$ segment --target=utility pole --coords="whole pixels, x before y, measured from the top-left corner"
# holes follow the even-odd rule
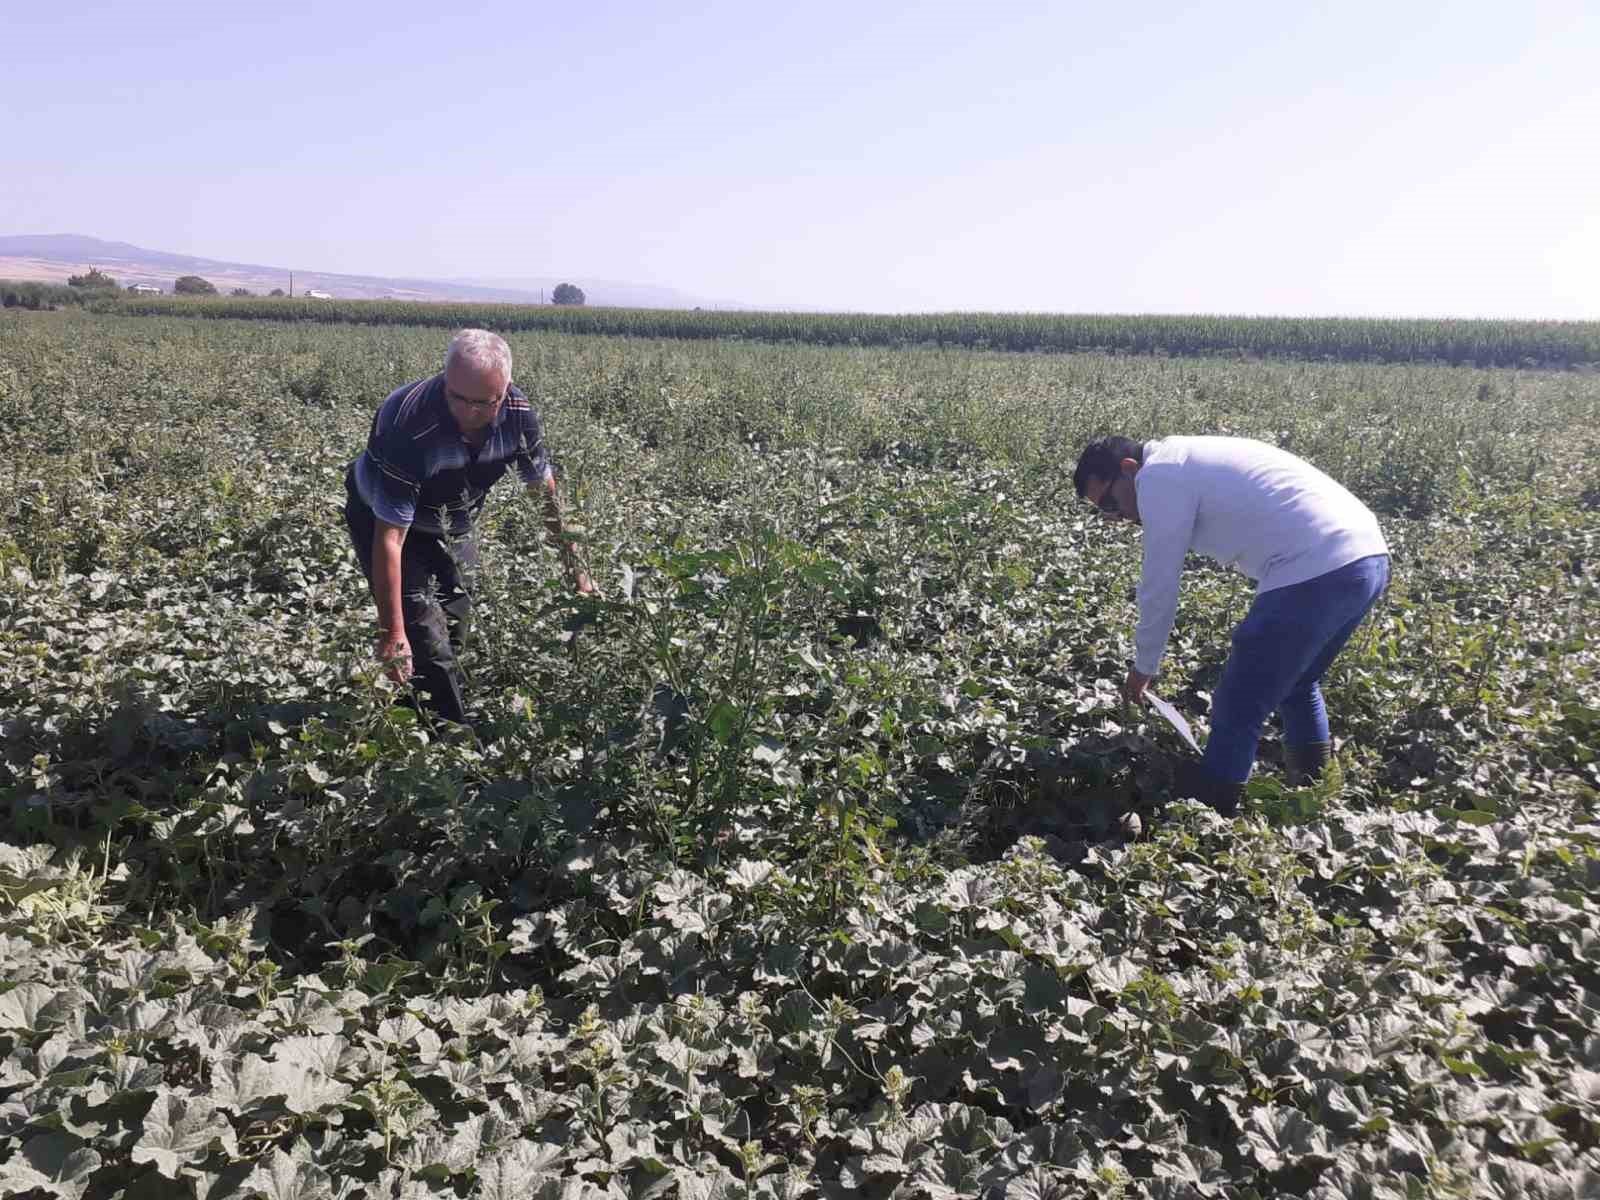
[[[293,298],[294,293],[293,288],[294,286],[292,270],[289,274],[289,290],[288,294],[289,298]]]

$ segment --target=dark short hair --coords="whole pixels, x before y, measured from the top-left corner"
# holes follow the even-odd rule
[[[1090,479],[1106,482],[1114,482],[1122,473],[1121,461],[1130,458],[1142,464],[1143,444],[1125,436],[1111,436],[1091,442],[1081,454],[1073,476],[1076,495],[1084,499]]]

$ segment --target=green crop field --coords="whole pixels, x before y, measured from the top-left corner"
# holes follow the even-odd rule
[[[515,330],[516,380],[541,410],[602,599],[571,596],[527,498],[505,483],[486,509],[480,612],[467,662],[481,735],[438,728],[401,706],[370,660],[375,615],[341,522],[342,474],[388,389],[439,368],[447,331],[413,325],[191,319],[117,312],[0,312],[0,1133],[0,1195],[88,1197],[791,1197],[1520,1198],[1600,1195],[1600,374],[1574,370],[1084,353],[1053,355],[931,344],[810,345],[833,335],[672,339]],[[1085,439],[1104,432],[1250,434],[1293,449],[1342,481],[1378,511],[1396,555],[1394,587],[1328,676],[1337,765],[1315,788],[1285,788],[1273,734],[1237,820],[1169,798],[1176,736],[1116,699],[1132,648],[1139,537],[1096,520],[1072,495],[1071,468]],[[1247,580],[1194,560],[1160,689],[1205,731],[1210,689],[1250,596]],[[1380,352],[1333,357],[1397,358],[1411,333],[1371,322]],[[1139,841],[1112,836],[1128,810],[1145,818]],[[1482,331],[1438,325],[1433,346]],[[1268,353],[1275,331],[1235,335]]]
[[[1600,365],[1600,322],[1558,321],[1285,318],[967,313],[897,315],[619,309],[498,304],[445,304],[396,301],[203,298],[125,298],[89,299],[91,306],[128,315],[386,325],[428,325],[449,329],[475,325],[503,332],[541,331],[687,339],[741,339],[809,344],[888,347],[935,346],[1027,352],[1095,351],[1111,353],[1246,356],[1368,362],[1443,362],[1452,364],[1567,367]],[[13,302],[0,281],[0,298]]]

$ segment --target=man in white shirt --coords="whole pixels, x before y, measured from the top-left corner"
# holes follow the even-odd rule
[[[1203,799],[1228,817],[1235,813],[1256,754],[1261,728],[1273,710],[1280,714],[1290,780],[1302,784],[1319,773],[1329,757],[1329,734],[1320,678],[1389,583],[1389,550],[1374,515],[1344,487],[1299,457],[1262,442],[1244,438],[1174,436],[1142,443],[1120,436],[1100,440],[1085,448],[1074,474],[1075,489],[1109,518],[1133,521],[1143,527],[1144,547],[1135,658],[1123,689],[1130,700],[1141,701],[1159,666],[1176,614],[1178,586],[1185,556],[1191,550],[1237,568],[1258,583],[1254,604],[1233,634],[1232,650],[1213,698],[1212,729],[1200,766],[1179,782],[1179,794]]]

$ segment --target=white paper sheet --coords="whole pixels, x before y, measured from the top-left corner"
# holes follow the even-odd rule
[[[1200,749],[1195,739],[1190,726],[1184,716],[1173,706],[1159,697],[1152,691],[1146,689],[1144,696],[1150,704],[1164,719],[1170,723],[1188,745],[1198,753]]]

